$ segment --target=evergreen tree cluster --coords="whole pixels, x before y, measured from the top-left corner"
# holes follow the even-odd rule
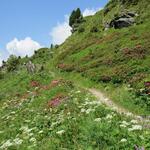
[[[83,19],[83,16],[81,12],[80,8],[75,9],[77,10],[73,10],[70,16],[69,20],[69,24],[72,28],[75,24],[81,23]]]

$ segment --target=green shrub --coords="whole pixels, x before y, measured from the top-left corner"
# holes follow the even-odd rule
[[[0,73],[0,79],[3,79],[4,77],[4,72],[3,74],[1,70]]]
[[[85,31],[86,30],[82,27],[78,29],[78,33],[81,33]]]
[[[95,26],[91,28],[90,32],[95,33],[93,32],[98,32],[99,31],[97,27],[95,27]]]
[[[107,83],[111,81],[111,77],[107,76],[101,76],[99,79],[100,83],[101,82]]]
[[[77,10],[73,10],[70,16],[69,20],[69,24],[72,28],[74,24],[77,23],[81,23],[83,19],[83,18],[80,8],[75,9]]]
[[[7,69],[8,72],[16,70],[19,64],[19,60],[15,55],[11,55],[8,59],[6,63]]]
[[[112,83],[114,84],[118,84],[122,83],[122,79],[120,77],[116,76],[115,76],[113,77],[112,78]]]

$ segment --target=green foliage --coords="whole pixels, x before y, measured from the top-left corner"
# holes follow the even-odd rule
[[[4,78],[4,74],[0,69],[0,80]]]
[[[6,63],[7,67],[7,70],[8,72],[16,70],[19,64],[19,60],[18,57],[14,56],[16,55],[11,55],[8,59]]]
[[[93,32],[98,32],[99,31],[97,27],[95,27],[95,26],[91,28],[90,32],[95,33]]]
[[[81,23],[81,22],[83,18],[80,8],[75,9],[77,10],[73,10],[70,16],[69,20],[69,24],[72,28],[74,24],[77,23]]]
[[[135,5],[140,1],[138,0],[121,0],[119,1],[123,4]]]
[[[78,33],[82,33],[86,30],[82,27],[81,27],[78,29]]]

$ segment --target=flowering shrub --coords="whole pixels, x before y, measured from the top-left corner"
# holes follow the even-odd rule
[[[146,50],[143,46],[139,44],[140,45],[137,45],[133,48],[125,48],[122,50],[125,57],[130,58],[136,58],[134,59],[141,58],[141,59],[144,58],[146,55]]]
[[[48,103],[48,107],[53,107],[51,108],[59,106],[64,100],[65,98],[65,96],[61,94],[58,95],[50,100]]]
[[[70,72],[74,70],[74,65],[68,64],[59,64],[58,67],[60,69],[67,72]]]
[[[30,83],[31,87],[39,87],[40,85],[41,84],[37,81],[31,81]]]

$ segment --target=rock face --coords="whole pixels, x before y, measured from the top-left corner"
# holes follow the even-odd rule
[[[120,29],[126,27],[128,27],[135,23],[135,19],[133,18],[124,18],[120,17],[119,19],[115,20],[113,20],[110,24],[110,26],[115,28],[116,29]]]
[[[26,64],[26,66],[28,73],[35,73],[36,69],[35,65],[30,61]]]
[[[109,28],[122,29],[120,28],[128,27],[134,24],[135,22],[135,17],[138,15],[133,12],[126,12],[128,13],[123,13],[119,16],[115,17],[108,25],[108,22],[105,26],[105,30],[107,30]]]

